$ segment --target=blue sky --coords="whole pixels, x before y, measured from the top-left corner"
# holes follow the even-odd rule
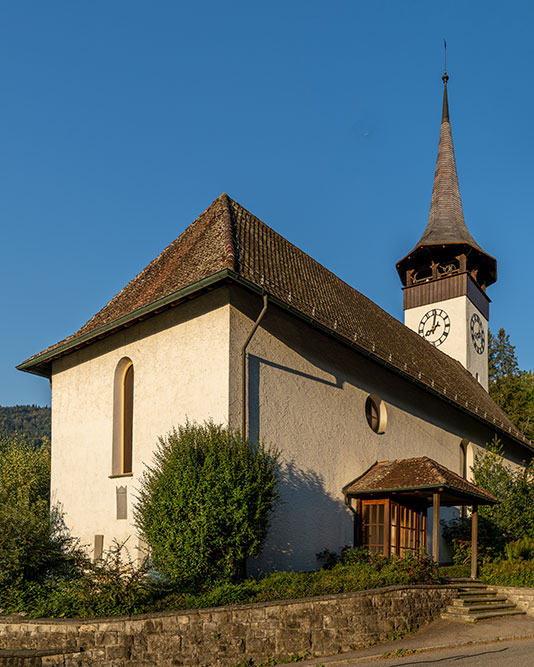
[[[14,365],[77,330],[223,191],[396,317],[402,319],[402,290],[394,266],[416,243],[427,221],[439,133],[442,88],[443,38],[447,38],[451,121],[466,222],[476,241],[499,261],[499,281],[489,289],[492,330],[505,327],[517,349],[521,368],[534,368],[533,332],[534,326],[530,278],[534,241],[532,148],[534,144],[532,66],[534,62],[534,4],[529,2],[478,2],[315,0],[198,2],[115,0],[108,2],[0,0],[0,72],[2,88],[0,147],[2,254],[0,277],[3,298],[0,356],[0,405],[51,402],[48,381],[15,371]]]

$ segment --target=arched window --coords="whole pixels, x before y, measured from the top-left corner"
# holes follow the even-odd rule
[[[134,374],[133,365],[131,362],[127,367],[124,373],[122,385],[122,392],[123,396],[122,405],[122,473],[132,473],[133,429],[133,406]]]
[[[115,372],[114,387],[113,426],[113,440],[112,475],[132,474],[133,469],[133,420],[134,398],[134,369],[132,361],[124,357],[118,364]]]
[[[465,479],[467,479],[467,451],[468,441],[464,439],[460,444],[460,476]]]

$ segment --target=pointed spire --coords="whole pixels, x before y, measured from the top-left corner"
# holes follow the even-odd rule
[[[464,218],[458,180],[450,122],[447,86],[449,79],[446,69],[446,49],[445,52],[445,66],[442,78],[444,87],[440,136],[429,217],[424,232],[413,250],[396,264],[403,285],[407,284],[407,271],[412,269],[417,271],[431,259],[440,262],[445,248],[449,248],[451,253],[461,252],[461,248],[468,248],[470,269],[477,270],[478,279],[481,285],[489,285],[496,281],[496,260],[481,249],[468,230]],[[452,254],[453,260],[456,255]]]
[[[466,243],[474,247],[479,248],[469,232],[464,219],[460,194],[449,115],[447,88],[448,77],[446,70],[442,78],[444,85],[442,120],[430,210],[428,222],[419,244]]]

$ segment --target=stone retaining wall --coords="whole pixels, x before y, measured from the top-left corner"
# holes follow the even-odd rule
[[[368,591],[295,600],[222,607],[118,618],[52,620],[48,619],[24,620],[19,617],[0,617],[0,649],[79,649],[84,652],[38,658],[43,665],[111,665],[115,667],[126,665],[167,665],[233,667],[248,661],[259,663],[272,659],[283,661],[305,653],[320,656],[353,650],[408,631],[439,617],[441,611],[456,594],[456,588],[449,586],[415,586],[411,587],[390,587]],[[9,661],[5,652],[0,650],[0,664],[23,664]]]
[[[508,601],[516,604],[518,608],[530,615],[534,615],[534,588],[509,587],[501,586],[487,586],[492,590],[494,590],[507,597]]]

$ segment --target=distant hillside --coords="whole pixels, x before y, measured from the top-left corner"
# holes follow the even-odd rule
[[[37,444],[41,444],[44,437],[50,439],[51,431],[51,409],[48,407],[41,407],[34,405],[19,405],[15,406],[5,407],[0,406],[0,434],[14,435],[18,433],[26,436]]]

